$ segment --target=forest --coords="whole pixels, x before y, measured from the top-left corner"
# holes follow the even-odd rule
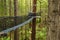
[[[48,29],[47,29],[47,22],[46,21],[47,21],[48,11],[49,9],[48,9],[48,0],[0,0],[0,40],[47,40],[47,31]],[[31,21],[28,23],[27,24],[24,24],[24,23],[26,23],[25,21],[29,20],[33,16],[29,17],[29,14],[31,14],[32,15],[32,13],[34,13],[35,12],[36,14],[35,15],[40,16],[40,18],[36,18],[36,20],[34,21],[34,18],[32,19],[33,21]],[[19,27],[18,26],[20,26],[20,24],[24,26]],[[34,27],[34,23],[36,27]],[[17,28],[17,29],[14,29],[14,28]],[[36,4],[34,4],[36,2]],[[34,9],[36,10],[34,11]],[[36,34],[34,34],[36,32]],[[34,37],[34,35],[36,36]],[[36,1],[34,2],[34,1]],[[35,22],[37,22],[35,23]],[[15,26],[17,26],[15,27]],[[35,9],[36,8],[36,9]],[[33,15],[34,15],[34,14]],[[23,24],[24,24],[24,25]],[[18,27],[18,28],[17,27]]]

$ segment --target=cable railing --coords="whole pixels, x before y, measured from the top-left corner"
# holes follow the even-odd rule
[[[31,20],[32,22],[32,20],[34,17],[31,18],[22,23],[18,25],[8,29],[1,32],[0,33],[4,34],[5,32],[7,35],[8,32],[13,31],[20,27],[24,26],[24,25],[29,23]]]
[[[26,36],[28,36],[28,35],[31,36],[31,31],[32,29],[31,29],[32,27],[31,26],[32,24],[31,23],[34,18],[40,18],[40,16],[33,16],[31,17],[31,16],[29,16],[30,18],[27,19],[27,20],[24,21],[25,21],[15,26],[8,28],[2,31],[0,31],[0,37],[2,37],[5,40],[4,37],[8,36],[9,37],[9,34],[11,36],[11,32],[13,32],[14,33],[14,31],[16,31],[17,28],[21,33],[20,33],[20,37],[19,38],[20,38],[20,40],[24,39],[23,40],[26,39],[27,40],[29,39],[30,40],[31,38],[27,37]],[[24,34],[22,33],[24,31],[26,32]],[[25,35],[25,37],[23,35]],[[29,35],[30,32],[30,35]],[[7,40],[8,38],[6,39]],[[22,31],[22,30],[24,30]],[[27,32],[27,31],[29,31]],[[6,17],[5,18],[6,18]],[[31,25],[30,25],[31,24]],[[20,29],[20,30],[19,29]],[[18,35],[17,35],[18,36]],[[22,35],[22,36],[21,35]],[[20,37],[21,37],[21,38]],[[12,38],[13,39],[13,38]],[[2,39],[1,40],[2,40]],[[10,39],[9,40],[10,40]]]

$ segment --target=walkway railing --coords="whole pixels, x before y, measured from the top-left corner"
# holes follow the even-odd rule
[[[0,38],[1,36],[0,40],[31,40],[33,38],[31,37],[32,31],[32,20],[37,17],[38,18],[40,18],[40,16],[33,16],[29,18],[25,21],[13,27],[9,28],[6,29],[0,32]]]

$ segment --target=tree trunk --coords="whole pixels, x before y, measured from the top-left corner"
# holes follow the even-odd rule
[[[6,0],[3,0],[4,4],[4,15],[7,16],[7,9]]]
[[[60,24],[59,19],[59,1],[57,0],[48,0],[49,5],[48,6],[48,31],[47,40],[59,40],[59,34],[58,36],[59,33],[60,26],[59,22]]]
[[[32,29],[31,40],[36,40],[35,36],[36,38],[36,18],[34,18],[32,21]],[[35,16],[36,16],[36,6],[37,0],[33,0],[33,11],[32,11],[34,15]]]
[[[9,16],[12,16],[12,2],[13,1],[9,0]]]
[[[14,17],[15,25],[16,27],[17,21],[16,22],[17,18],[16,20],[17,12],[17,4],[18,6],[17,1],[19,0],[14,0],[14,13],[15,19]],[[19,29],[16,29],[14,32],[14,40],[19,40]]]

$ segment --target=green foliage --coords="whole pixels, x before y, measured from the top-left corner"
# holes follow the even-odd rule
[[[42,28],[37,27],[36,36],[36,40],[39,40],[37,39],[42,40],[46,40],[46,32],[47,34],[46,30],[47,28],[46,27],[42,27]]]
[[[33,8],[32,8],[33,5],[32,5],[32,0],[31,0],[31,3],[30,3],[30,0],[18,0],[18,3],[17,6],[18,6],[18,16],[24,16],[24,15],[27,15],[28,13],[31,12]],[[40,23],[41,22],[41,20],[43,21],[44,19],[46,14],[47,14],[48,11],[48,0],[37,0],[37,13],[39,13],[39,16],[41,14],[40,12],[42,12],[42,16],[41,17],[42,17],[42,19],[40,19],[40,22],[39,19],[37,19],[37,23]],[[9,16],[9,0],[6,0],[6,7],[8,8],[6,9],[6,14],[4,14],[5,13],[5,8],[4,8],[5,6],[4,6],[5,3],[3,2],[3,0],[0,1],[0,16]],[[37,30],[36,33],[38,33],[36,34],[36,40],[40,39],[40,40],[46,40],[46,28],[45,27],[44,28],[39,28],[37,27],[36,31]],[[20,29],[20,32],[23,33],[22,36],[23,38],[21,38],[21,40],[23,39],[24,37],[23,37],[23,34],[26,35],[26,38],[29,38],[31,34],[31,28],[29,29],[29,31],[26,30],[27,31],[27,35],[26,34],[24,34],[24,29],[23,32],[22,32],[22,29]],[[12,16],[14,14],[14,1],[13,0],[11,2],[12,3]],[[10,40],[9,36],[8,38],[4,38],[4,40]],[[9,21],[9,23],[11,22]],[[38,30],[40,30],[39,32]],[[40,10],[40,9],[42,9]],[[27,26],[26,26],[27,27]]]

